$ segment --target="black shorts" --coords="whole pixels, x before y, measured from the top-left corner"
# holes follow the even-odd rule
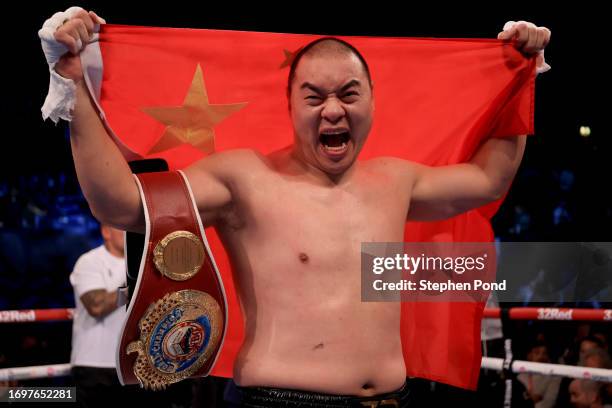
[[[395,391],[370,397],[361,397],[342,395],[325,394],[321,393],[268,387],[244,387],[236,386],[236,393],[239,397],[239,401],[235,398],[233,406],[249,408],[276,408],[274,407],[293,408],[358,407],[363,408],[367,407],[386,408],[405,408],[410,406],[410,393],[408,385],[404,384],[401,388]]]

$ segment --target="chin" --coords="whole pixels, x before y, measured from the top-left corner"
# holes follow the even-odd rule
[[[341,162],[333,163],[320,163],[320,169],[327,174],[337,176],[342,174],[349,170],[353,165],[355,161],[354,159],[350,160],[345,161],[343,159]]]

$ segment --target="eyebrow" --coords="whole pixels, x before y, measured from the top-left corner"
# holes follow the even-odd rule
[[[323,90],[308,82],[304,82],[300,87],[300,89],[309,89],[319,94],[324,94]],[[354,79],[352,79],[340,88],[340,92],[343,92],[354,86],[358,86],[361,84],[358,80]]]

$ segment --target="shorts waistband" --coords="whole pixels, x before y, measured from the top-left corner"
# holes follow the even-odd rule
[[[361,397],[346,395],[338,395],[288,389],[268,387],[237,387],[242,397],[242,403],[244,407],[253,408],[273,408],[277,407],[290,408],[348,407],[391,408],[393,407],[400,408],[406,407],[408,403],[409,391],[409,386],[405,383],[401,388],[395,391],[368,397]]]

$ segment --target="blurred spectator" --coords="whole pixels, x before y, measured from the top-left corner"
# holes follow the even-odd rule
[[[528,373],[519,373],[518,380],[525,386],[527,394],[534,404],[535,408],[551,408],[555,406],[559,389],[561,378],[557,377]],[[528,361],[542,363],[550,363],[550,359],[547,346],[543,341],[539,340],[534,343],[529,349],[526,357]]]
[[[594,348],[584,354],[583,358],[582,365],[586,367],[599,368],[605,368],[607,369],[612,368],[610,357],[607,351],[601,348]]]
[[[595,348],[587,352],[584,356],[584,366],[587,367],[608,369],[612,369],[612,362],[610,359],[609,353],[604,349],[599,348]],[[612,402],[612,383],[606,383],[602,385],[600,393],[601,394],[602,402],[607,403]]]
[[[569,390],[570,394],[570,400],[573,407],[578,408],[610,408],[612,406],[604,403],[601,395],[602,383],[591,380],[583,380],[575,379],[570,384]]]
[[[581,340],[579,346],[578,366],[586,366],[585,359],[588,354],[592,353],[596,350],[604,350],[604,343],[597,337],[590,335]]]
[[[103,224],[101,230],[104,244],[86,253],[79,258],[70,277],[70,281],[74,288],[76,306],[73,321],[72,352],[71,356],[72,372],[76,386],[77,402],[84,407],[108,406],[121,400],[122,388],[117,377],[115,355],[118,341],[123,323],[126,317],[126,310],[118,306],[118,288],[125,285],[126,273],[124,259],[124,232]]]

